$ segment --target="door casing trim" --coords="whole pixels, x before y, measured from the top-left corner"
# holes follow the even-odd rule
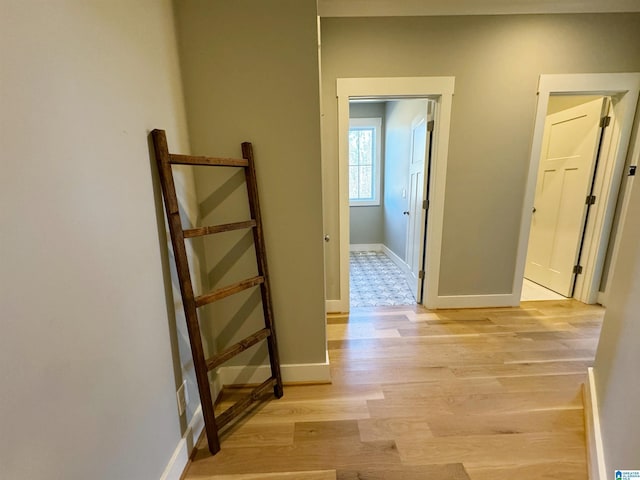
[[[340,298],[335,300],[327,300],[327,311],[332,312],[349,312],[349,212],[348,189],[348,146],[349,98],[360,97],[428,98],[436,101],[432,172],[430,180],[431,192],[429,218],[426,235],[427,241],[425,288],[426,293],[423,303],[427,308],[438,308],[438,286],[439,280],[447,164],[452,101],[455,84],[455,77],[381,77],[377,78],[337,78],[338,119],[339,205],[339,259],[340,270],[339,274]]]

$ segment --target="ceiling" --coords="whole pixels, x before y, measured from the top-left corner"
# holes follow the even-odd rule
[[[572,13],[636,12],[640,12],[640,0],[318,0],[318,13],[322,17],[411,16],[472,15],[519,14]]]

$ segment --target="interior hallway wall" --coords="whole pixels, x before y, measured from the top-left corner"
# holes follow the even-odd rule
[[[175,2],[189,129],[193,152],[197,154],[239,157],[241,141],[253,141],[255,155],[281,360],[285,364],[321,363],[326,361],[324,303],[323,238],[320,146],[320,115],[317,16],[315,0],[192,0]],[[205,223],[246,218],[247,209],[241,172],[223,173],[207,169],[195,172],[201,213]],[[211,288],[255,274],[255,260],[250,232],[239,232],[211,240],[206,246],[207,275]],[[209,349],[220,348],[256,330],[262,320],[258,294],[250,290],[218,303],[206,328],[219,337],[217,342],[209,341]],[[265,359],[265,349],[254,349],[236,360],[240,363],[261,364]]]
[[[528,15],[366,18],[322,18],[322,83],[324,116],[323,151],[327,159],[324,173],[326,233],[339,239],[337,191],[338,176],[336,78],[360,77],[455,76],[456,85],[453,104],[445,203],[439,295],[511,294],[537,97],[537,84],[540,74],[600,72],[640,72],[640,57],[631,53],[628,45],[640,45],[640,14],[586,14],[581,15]],[[339,251],[335,247],[326,254],[328,298],[338,299]]]
[[[171,3],[167,1],[79,0],[44,2],[2,0],[0,19],[0,140],[3,149],[0,194],[0,304],[3,310],[0,339],[0,477],[8,479],[158,479],[171,458],[190,417],[177,417],[176,388],[191,371],[189,353],[177,351],[185,341],[175,313],[182,307],[173,300],[164,219],[148,136],[152,128],[166,128],[171,147],[185,152],[189,149]],[[193,179],[187,170],[178,171],[179,187],[193,195]],[[195,197],[183,196],[182,206],[193,221],[196,213]],[[190,395],[197,405],[196,390]]]
[[[640,396],[640,378],[637,373],[640,363],[640,242],[640,211],[636,208],[629,208],[622,230],[622,234],[619,253],[613,277],[594,368],[602,435],[607,471],[612,472],[616,469],[640,469],[640,434],[640,411],[637,400]],[[640,205],[640,189],[637,184],[631,192],[629,205]],[[638,160],[638,152],[634,160]]]
[[[406,262],[406,250],[407,230],[409,217],[402,213],[409,210],[410,175],[409,170],[410,166],[412,142],[412,123],[417,116],[426,116],[426,100],[417,99],[415,100],[405,100],[391,101],[387,103],[387,132],[386,155],[387,160],[385,173],[386,183],[384,209],[384,244],[401,259]]]

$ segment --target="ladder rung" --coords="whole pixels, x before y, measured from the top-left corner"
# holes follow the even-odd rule
[[[254,402],[259,399],[270,389],[276,385],[276,378],[271,377],[253,390],[247,395],[231,406],[216,418],[216,422],[219,428],[221,428],[235,418]]]
[[[203,295],[196,297],[195,302],[197,307],[205,305],[226,297],[260,284],[264,282],[264,276],[256,276],[233,284]]]
[[[214,166],[243,167],[248,167],[248,162],[246,159],[222,158],[176,154],[169,154],[169,160],[171,164],[193,165]]]
[[[185,238],[190,238],[207,235],[248,228],[252,228],[256,226],[256,221],[254,220],[232,223],[210,226],[200,227],[184,230],[183,233]]]
[[[209,371],[214,369],[221,364],[244,351],[268,337],[271,333],[270,329],[265,328],[244,339],[221,352],[206,360],[207,367]]]

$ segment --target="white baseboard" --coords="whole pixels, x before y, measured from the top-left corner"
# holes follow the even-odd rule
[[[327,352],[325,362],[321,363],[297,364],[281,364],[281,373],[283,382],[300,383],[298,382],[313,383],[330,383],[331,381],[329,358]],[[270,365],[257,365],[255,366],[234,366],[222,367],[217,371],[217,375],[222,385],[247,384],[259,384],[266,380],[271,374]]]
[[[198,405],[184,435],[179,442],[165,470],[159,480],[180,480],[192,452],[204,428],[204,420],[202,412],[201,405]]]
[[[383,245],[381,244],[350,244],[349,249],[351,252],[362,251],[374,251],[378,252],[383,250]]]
[[[349,311],[349,303],[345,301],[341,300],[325,300],[326,309],[327,313],[345,313]]]
[[[382,250],[401,270],[405,275],[410,275],[410,268],[396,253],[389,249],[386,245],[382,245]]]
[[[436,303],[432,308],[440,309],[449,308],[483,308],[500,307],[519,306],[520,300],[516,295],[510,294],[489,294],[487,295],[468,295],[446,296],[440,296],[436,297]]]
[[[589,480],[607,480],[606,468],[604,458],[604,452],[600,426],[599,412],[597,398],[597,394],[593,369],[591,366],[588,370],[588,379],[584,389],[584,408],[587,448]]]

